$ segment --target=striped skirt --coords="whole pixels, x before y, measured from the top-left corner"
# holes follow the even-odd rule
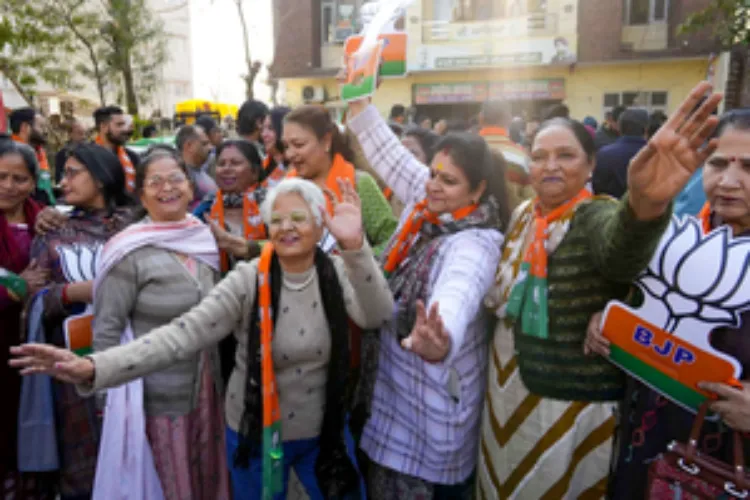
[[[486,402],[482,418],[480,450],[477,473],[478,495],[480,499],[598,499],[606,496],[615,424],[616,403],[595,403],[546,399],[530,393],[521,380],[514,351],[513,332],[500,322],[495,332],[489,363],[489,380]]]

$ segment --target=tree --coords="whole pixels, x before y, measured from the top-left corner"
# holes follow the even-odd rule
[[[730,65],[729,78],[726,85],[725,109],[750,105],[750,51],[748,47],[750,40],[750,6],[748,0],[714,0],[711,4],[702,10],[690,14],[678,30],[680,34],[690,34],[711,28],[714,35],[720,43],[723,49],[730,51]]]
[[[705,8],[689,15],[679,29],[680,33],[685,34],[703,30],[709,27],[713,27],[714,33],[726,49],[736,45],[747,45],[750,40],[750,10],[747,0],[714,0]]]
[[[272,105],[274,106],[278,106],[278,92],[280,83],[278,78],[273,73],[274,69],[272,63],[266,66],[267,71],[267,75],[266,84],[269,86],[270,90]]]
[[[110,19],[103,28],[101,34],[109,47],[107,63],[110,69],[117,75],[121,83],[122,93],[129,114],[137,115],[140,103],[146,102],[161,82],[161,70],[167,59],[166,44],[167,36],[160,21],[148,7],[146,0],[103,0]]]
[[[85,58],[75,65],[76,72],[94,82],[96,86],[100,105],[105,105],[107,82],[111,80],[112,72],[107,63],[109,48],[100,35],[101,28],[107,21],[106,12],[99,10],[94,10],[93,5],[85,0],[41,0],[40,3],[51,18],[58,19],[61,25],[69,30],[78,49],[85,54]]]
[[[22,0],[1,0],[0,5],[0,71],[12,84],[26,101],[32,102],[38,86],[42,82],[61,88],[74,88],[72,73],[66,62],[75,51],[75,44],[68,30],[61,26],[53,16],[49,16],[39,4]]]
[[[262,68],[262,63],[258,60],[253,61],[251,54],[248,25],[244,13],[243,0],[234,0],[237,9],[243,36],[243,42],[245,54],[246,74],[242,76],[246,87],[246,99],[254,99],[254,89],[255,81]]]

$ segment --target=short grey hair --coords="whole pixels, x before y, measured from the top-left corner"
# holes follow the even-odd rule
[[[263,220],[266,225],[270,224],[271,216],[276,199],[280,195],[296,193],[303,198],[308,205],[317,225],[322,226],[322,219],[321,210],[327,210],[327,202],[326,197],[321,189],[314,182],[300,178],[289,178],[283,180],[269,191],[261,207],[261,215]]]

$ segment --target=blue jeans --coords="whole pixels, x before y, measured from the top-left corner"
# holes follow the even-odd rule
[[[315,464],[319,451],[318,438],[289,441],[283,443],[283,456],[284,460],[283,471],[283,492],[277,495],[274,500],[286,500],[290,468],[293,467],[300,481],[305,488],[311,500],[324,500],[324,497],[318,486],[315,470]],[[260,500],[262,493],[262,456],[251,457],[248,468],[239,468],[234,465],[234,455],[239,445],[239,434],[227,427],[226,434],[226,442],[228,462],[231,476],[233,495],[234,500]]]

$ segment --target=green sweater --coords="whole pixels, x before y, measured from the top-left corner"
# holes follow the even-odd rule
[[[364,230],[371,245],[375,256],[378,258],[387,245],[398,224],[398,220],[395,216],[390,204],[383,194],[374,178],[366,172],[357,171],[356,176],[357,184],[356,189],[362,203],[362,217]]]
[[[671,209],[658,219],[646,222],[638,221],[626,201],[595,199],[580,206],[573,217],[568,231],[557,248],[548,258],[548,287],[549,339],[541,339],[521,333],[518,321],[515,327],[515,340],[521,377],[530,391],[544,397],[572,401],[615,401],[623,398],[625,376],[617,367],[602,357],[584,356],[583,349],[588,323],[594,313],[601,311],[611,299],[625,299],[633,281],[648,264],[670,219]]]

